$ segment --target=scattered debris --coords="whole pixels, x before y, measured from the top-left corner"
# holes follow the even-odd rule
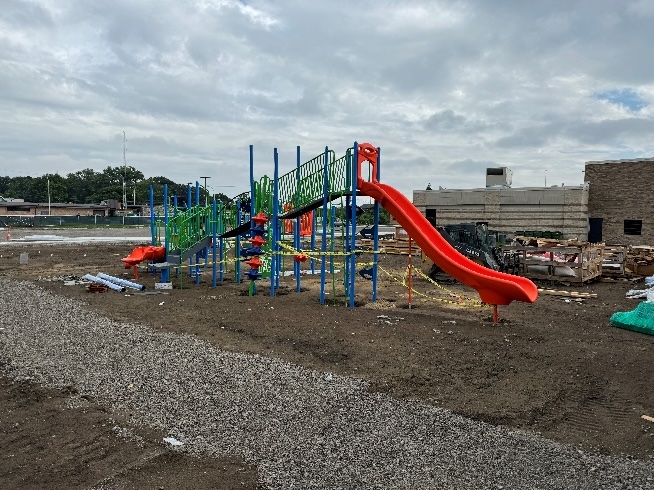
[[[87,285],[87,288],[88,292],[97,293],[102,293],[106,292],[109,288],[105,285],[96,283],[92,283]]]
[[[574,291],[558,290],[538,288],[539,294],[557,296],[573,297],[588,298],[597,298],[597,293],[580,292]]]

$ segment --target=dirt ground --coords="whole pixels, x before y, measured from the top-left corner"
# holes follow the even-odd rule
[[[584,286],[541,285],[552,288],[596,293],[598,297],[578,300],[542,294],[534,305],[516,303],[499,308],[501,323],[492,325],[492,310],[457,298],[477,298],[475,292],[459,284],[443,285],[453,296],[423,279],[415,278],[411,310],[402,280],[408,257],[388,254],[380,257],[379,302],[370,303],[371,282],[357,277],[357,309],[345,308],[340,276],[328,284],[327,305],[320,306],[318,277],[302,276],[302,293],[295,292],[295,278],[284,278],[276,298],[269,297],[269,283],[259,282],[258,294],[249,298],[246,284],[236,284],[231,272],[223,283],[212,289],[210,270],[203,274],[199,286],[185,277],[182,290],[174,277],[175,290],[154,292],[155,275],[142,272],[140,282],[148,287],[144,293],[89,293],[83,285],[67,286],[51,277],[101,272],[131,279],[119,260],[132,250],[133,245],[56,245],[14,246],[0,249],[0,276],[33,281],[59,295],[79,299],[102,315],[163,330],[193,334],[223,349],[277,357],[314,369],[359,377],[371,381],[371,388],[401,398],[419,399],[474,419],[533,433],[594,452],[648,459],[654,457],[654,425],[640,417],[654,414],[654,392],[651,388],[651,367],[654,363],[654,337],[610,327],[609,318],[613,312],[633,310],[638,300],[627,300],[624,292],[641,286],[630,282],[598,282]],[[161,488],[187,488],[171,481],[192,481],[194,488],[256,488],[256,470],[236,459],[201,461],[165,449],[160,434],[138,434],[139,444],[115,433],[120,414],[109,413],[89,400],[85,407],[69,408],[72,394],[26,385],[13,385],[5,378],[0,399],[4,444],[0,480],[25,488],[86,488],[118,472],[126,489],[161,484]],[[29,252],[29,264],[19,265],[19,253]],[[214,478],[207,487],[198,487],[198,482],[208,481]]]

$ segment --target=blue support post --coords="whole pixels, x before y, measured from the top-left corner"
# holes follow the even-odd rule
[[[277,262],[278,258],[276,252],[278,248],[278,243],[277,245],[279,229],[278,188],[278,183],[279,161],[277,148],[274,148],[274,170],[273,193],[273,214],[269,234],[269,240],[272,240],[271,247],[272,256],[271,257],[271,272],[270,297],[275,296],[275,290],[278,283],[278,273]]]
[[[346,198],[345,218],[344,227],[345,232],[344,259],[343,267],[344,273],[344,280],[345,300],[347,305],[349,294],[350,280],[349,282],[350,268],[350,249],[351,245],[350,241],[351,221],[351,197],[349,194]],[[351,167],[349,170],[351,173]],[[350,211],[348,214],[348,208]]]
[[[195,284],[200,284],[200,269],[199,264],[200,256],[200,252],[196,252],[195,257],[195,265],[194,269],[195,277]],[[195,186],[195,205],[199,207],[200,205],[200,185],[198,181],[196,181]],[[199,231],[201,223],[200,222],[200,215],[196,213],[197,219],[196,217],[195,227],[196,233]]]
[[[322,222],[321,267],[320,304],[325,304],[325,287],[326,273],[327,229],[327,206],[329,201],[328,197],[329,193],[329,172],[328,147],[325,147],[324,159],[323,192],[322,217]]]
[[[240,268],[241,247],[240,242],[241,236],[237,235],[235,239],[235,253],[236,257],[235,268],[235,279],[237,284],[240,284],[241,280],[241,266]],[[236,224],[238,227],[241,223],[241,213],[240,200],[236,200],[236,217],[237,219]]]
[[[177,216],[179,203],[178,205],[178,196],[174,194],[173,199],[173,218],[174,220]],[[173,231],[174,236],[178,236],[179,231],[177,227],[177,223],[176,222]],[[177,267],[175,270],[175,274],[177,275],[179,274],[179,270]]]
[[[249,153],[250,175],[250,218],[254,217],[256,213],[255,192],[254,170],[254,166],[253,145],[249,145]]]
[[[186,212],[187,211],[188,212],[192,207],[192,190],[190,182],[189,184],[188,182],[187,187]],[[189,257],[189,276],[191,273],[192,258],[190,257]],[[184,264],[179,264],[182,265]]]
[[[154,208],[154,194],[153,185],[149,185],[149,195],[150,211],[151,239],[152,245],[156,245],[156,230],[155,232],[156,222]]]
[[[167,184],[164,184],[163,189],[164,211],[164,247],[167,255],[168,251],[168,239],[167,226],[169,219],[168,192],[168,188]],[[170,269],[165,267],[161,269],[161,282],[169,282],[170,278]]]
[[[377,200],[375,200],[374,211],[374,241],[373,248],[374,246],[372,277],[372,301],[377,301],[378,258],[379,240],[379,226],[380,204]],[[375,177],[378,183],[380,178],[380,148],[377,148],[378,153],[376,171],[376,175]]]
[[[217,285],[217,260],[216,262],[217,254],[217,225],[218,227],[217,218],[217,204],[214,196],[212,203],[212,222],[211,226],[212,238],[212,286],[214,289]]]
[[[358,169],[358,145],[355,140],[353,151],[353,170],[352,193],[352,222],[351,245],[351,253],[350,262],[351,266],[350,270],[349,307],[355,307],[355,289],[354,291],[356,274],[356,257],[355,253],[356,249],[356,227],[357,191]]]
[[[301,158],[301,150],[299,144],[296,149],[296,195],[301,195],[301,188],[300,190],[301,182],[300,176]],[[301,246],[301,238],[300,234],[301,230],[301,216],[298,216],[295,221],[294,232],[294,247],[296,251],[301,252],[300,248]],[[296,291],[301,292],[301,265],[299,261],[294,261],[294,274],[296,278]]]

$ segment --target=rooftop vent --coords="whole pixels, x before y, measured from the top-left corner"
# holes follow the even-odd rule
[[[496,168],[486,168],[486,187],[511,187],[512,183],[512,170],[507,167],[500,167]]]

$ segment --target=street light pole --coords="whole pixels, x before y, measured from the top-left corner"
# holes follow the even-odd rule
[[[208,194],[207,183],[207,179],[212,178],[208,176],[202,176],[199,178],[204,179],[205,201],[205,206],[209,205],[208,204]]]

